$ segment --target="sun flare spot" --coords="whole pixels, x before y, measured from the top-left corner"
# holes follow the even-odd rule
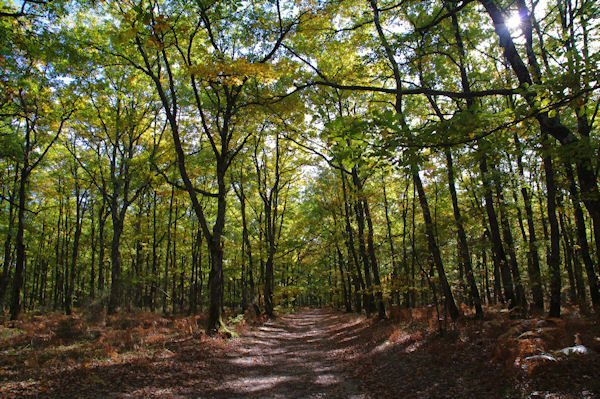
[[[519,29],[521,24],[521,18],[519,14],[520,13],[512,13],[507,19],[506,17],[505,23],[506,27],[511,31],[513,31]]]

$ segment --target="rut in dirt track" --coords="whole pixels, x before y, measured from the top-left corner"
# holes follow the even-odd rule
[[[246,334],[238,340],[236,348],[226,360],[229,366],[218,389],[211,393],[211,397],[226,398],[238,397],[243,398],[348,398],[361,399],[369,397],[361,391],[358,384],[343,373],[339,357],[343,354],[338,345],[340,337],[335,333],[339,329],[340,317],[325,311],[311,309],[284,316],[268,323]]]

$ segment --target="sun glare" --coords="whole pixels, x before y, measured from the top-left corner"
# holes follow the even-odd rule
[[[521,20],[521,18],[518,12],[512,14],[505,20],[505,24],[507,28],[511,31],[513,31],[520,28]]]

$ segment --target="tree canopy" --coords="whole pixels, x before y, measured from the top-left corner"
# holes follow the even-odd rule
[[[327,305],[384,317],[391,309],[435,304],[441,318],[482,317],[483,306],[499,304],[521,314],[534,313],[559,317],[565,304],[587,312],[600,312],[598,277],[600,249],[599,136],[598,132],[600,40],[600,9],[596,1],[456,0],[427,1],[283,0],[222,1],[218,0],[26,1],[16,3],[0,0],[0,166],[0,262],[0,302],[15,320],[23,310],[53,310],[101,304],[109,313],[125,307],[176,313],[208,311],[206,329],[211,333],[223,327],[223,312],[248,310],[273,316],[278,308]]]

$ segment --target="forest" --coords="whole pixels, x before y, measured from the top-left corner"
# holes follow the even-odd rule
[[[313,368],[337,369],[332,358],[319,358],[345,335],[353,345],[354,361],[365,360],[364,381],[355,386],[337,371],[324,397],[593,397],[600,394],[600,203],[599,180],[600,5],[593,0],[17,0],[0,0],[0,393],[17,397],[76,397],[92,385],[90,397],[199,397],[271,397],[321,397],[322,391],[295,392],[288,380],[252,393],[237,386],[206,392],[222,383],[204,369],[221,370],[231,353],[258,351],[248,340],[264,341],[282,334],[308,353]],[[377,388],[374,381],[388,372],[379,352],[384,342],[409,354],[421,346],[429,350],[415,355],[425,369],[441,351],[465,368],[507,377],[506,383],[472,381],[481,391],[454,391],[442,384],[436,392],[407,388],[406,376],[388,374],[390,380],[404,379],[406,386]],[[145,376],[156,375],[160,361],[192,351],[197,374],[208,373],[201,387],[186,379],[188,390],[133,388],[127,354],[145,348]],[[109,366],[130,378],[113,389],[89,369]],[[305,325],[326,331],[311,338],[326,345],[320,349],[301,344],[307,336],[295,329]],[[462,356],[466,350],[489,352],[491,363]],[[282,362],[291,378],[301,373],[274,352],[272,363]],[[371,396],[351,396],[366,383]],[[574,348],[563,361],[552,351]],[[572,379],[561,383],[543,373]],[[443,363],[444,372],[452,372],[452,363]]]

